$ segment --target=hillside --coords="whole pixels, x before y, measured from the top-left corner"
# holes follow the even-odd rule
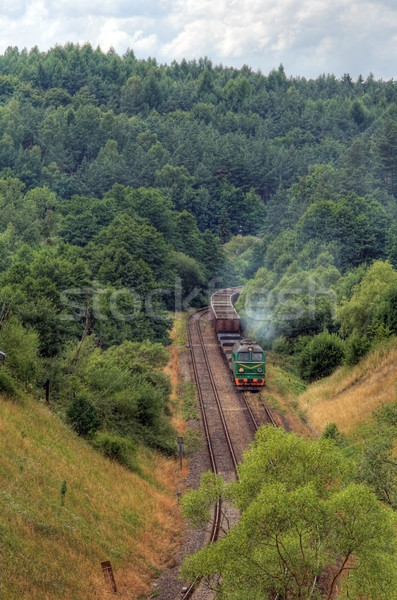
[[[331,422],[346,442],[358,422],[369,420],[373,409],[394,400],[397,311],[397,89],[394,81],[322,75],[315,80],[287,76],[282,65],[265,75],[246,66],[239,70],[216,66],[207,58],[160,66],[154,58],[138,60],[131,49],[122,57],[90,46],[69,44],[43,52],[8,48],[0,58],[0,353],[0,395],[0,480],[2,592],[6,599],[103,598],[107,596],[100,561],[111,560],[121,598],[147,594],[149,582],[173,556],[182,519],[175,498],[175,438],[185,425],[175,417],[175,370],[169,364],[174,316],[206,304],[213,289],[243,284],[237,307],[247,336],[255,337],[270,356],[268,400],[294,432],[317,437]],[[387,473],[388,498],[383,497],[361,464],[359,453],[355,456],[362,481],[393,509],[397,508],[394,472]],[[389,422],[386,444],[371,447],[378,465],[394,444],[394,431]],[[184,389],[192,409],[193,387]],[[44,387],[51,393],[48,405],[43,404]]]
[[[120,598],[137,598],[148,593],[150,581],[171,561],[177,542],[181,516],[175,499],[174,478],[175,462],[143,450],[139,454],[140,476],[103,457],[77,436],[44,406],[26,396],[21,403],[0,397],[0,454],[1,573],[0,596],[6,600],[102,599],[107,597],[109,591],[101,570],[101,561],[111,560]]]
[[[335,423],[340,431],[347,434],[352,433],[356,427],[369,419],[373,411],[396,400],[397,366],[397,340],[393,338],[386,343],[378,347],[359,363],[353,367],[341,367],[330,376],[313,384],[299,396],[298,403],[301,410],[305,415],[310,425],[318,434],[322,434],[326,426],[330,423]]]

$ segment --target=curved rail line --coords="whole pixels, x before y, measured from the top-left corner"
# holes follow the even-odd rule
[[[238,462],[235,454],[218,393],[212,373],[200,326],[200,319],[201,315],[208,311],[208,307],[197,311],[189,317],[188,333],[188,337],[191,353],[193,370],[198,392],[204,430],[206,438],[210,461],[211,469],[215,474],[218,473],[218,468],[205,406],[204,397],[204,391],[202,385],[203,376],[199,372],[199,370],[193,344],[192,325],[195,320],[195,327],[201,346],[201,350],[203,355],[212,389],[212,392],[215,399],[223,429],[236,475]],[[211,543],[218,539],[222,516],[221,506],[223,506],[220,499],[216,505],[209,543]],[[187,589],[182,596],[180,600],[188,600],[193,594],[196,588],[198,581],[194,581]],[[198,318],[197,313],[201,313]]]
[[[194,348],[199,346],[203,357],[206,369],[211,386],[211,393],[215,401],[225,438],[237,478],[238,476],[238,462],[233,448],[233,444],[231,440],[216,384],[213,376],[210,362],[208,357],[200,324],[200,319],[209,309],[206,307],[195,312],[189,317],[188,330],[188,339],[191,355],[193,371],[196,382],[198,392],[203,425],[210,459],[211,469],[215,474],[219,472],[218,466],[205,404],[204,396],[208,394],[208,389],[204,388],[204,379],[203,374],[198,365],[197,355]],[[241,400],[243,401],[255,430],[265,423],[277,425],[269,409],[266,405],[264,401],[260,399],[265,416],[259,421],[248,401],[247,392],[239,392]],[[213,522],[209,542],[211,543],[218,540],[222,516],[222,504],[220,499],[215,508]],[[199,580],[195,580],[184,592],[181,596],[181,600],[187,600],[192,597],[195,591]],[[199,341],[199,345],[193,341],[193,330]]]

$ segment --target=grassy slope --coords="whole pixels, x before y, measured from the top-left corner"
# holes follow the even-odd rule
[[[397,364],[397,338],[392,338],[370,354],[360,363],[353,367],[343,367],[337,370],[333,375],[310,386],[298,399],[300,409],[306,416],[309,423],[316,432],[321,434],[328,423],[336,423],[341,432],[351,433],[358,424],[370,417],[371,412],[383,404],[396,400]]]
[[[165,566],[164,562],[176,549],[178,532],[181,528],[181,515],[175,499],[175,461],[167,461],[142,452],[139,465],[146,476],[141,477],[102,457],[68,429],[44,406],[28,398],[21,403],[0,398],[0,516],[1,566],[0,597],[9,600],[43,600],[47,599],[86,600],[110,597],[101,569],[100,561],[111,560],[120,598],[146,597],[150,590],[150,580]],[[64,480],[68,486],[61,506],[61,487]]]

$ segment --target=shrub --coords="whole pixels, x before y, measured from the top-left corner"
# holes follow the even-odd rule
[[[20,395],[17,388],[14,380],[8,372],[2,367],[0,369],[0,392],[7,396],[12,396],[20,399]]]
[[[15,318],[11,318],[4,323],[0,335],[1,350],[4,350],[7,354],[7,365],[15,377],[24,384],[25,388],[30,384],[35,383],[39,370],[39,338],[37,333],[32,330],[24,328]]]
[[[79,436],[89,437],[97,431],[101,425],[101,420],[97,409],[93,403],[83,394],[78,394],[71,402],[67,410],[67,421]]]
[[[291,346],[291,342],[286,337],[282,336],[280,336],[273,341],[272,346],[272,350],[280,354],[286,355],[290,355],[292,351]]]
[[[347,365],[351,366],[357,364],[362,357],[367,353],[370,347],[370,341],[364,336],[353,335],[346,341],[346,348],[345,361]]]
[[[136,460],[137,448],[133,441],[129,438],[107,433],[100,433],[95,436],[94,443],[94,447],[98,449],[103,455],[112,460],[115,460],[124,466],[132,470],[138,470]]]
[[[334,371],[336,367],[342,364],[345,354],[345,342],[335,334],[330,334],[326,331],[314,337],[304,348],[299,358],[299,370],[302,378],[309,381],[313,381],[329,375]]]
[[[333,440],[336,445],[342,447],[346,445],[346,441],[343,435],[339,430],[335,422],[327,424],[321,437],[327,439]]]

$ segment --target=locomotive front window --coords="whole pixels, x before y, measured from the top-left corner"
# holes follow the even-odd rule
[[[260,352],[253,352],[252,355],[252,360],[255,361],[263,361],[263,354]]]
[[[238,354],[238,360],[242,361],[246,361],[249,360],[249,352],[241,352],[239,353]]]

